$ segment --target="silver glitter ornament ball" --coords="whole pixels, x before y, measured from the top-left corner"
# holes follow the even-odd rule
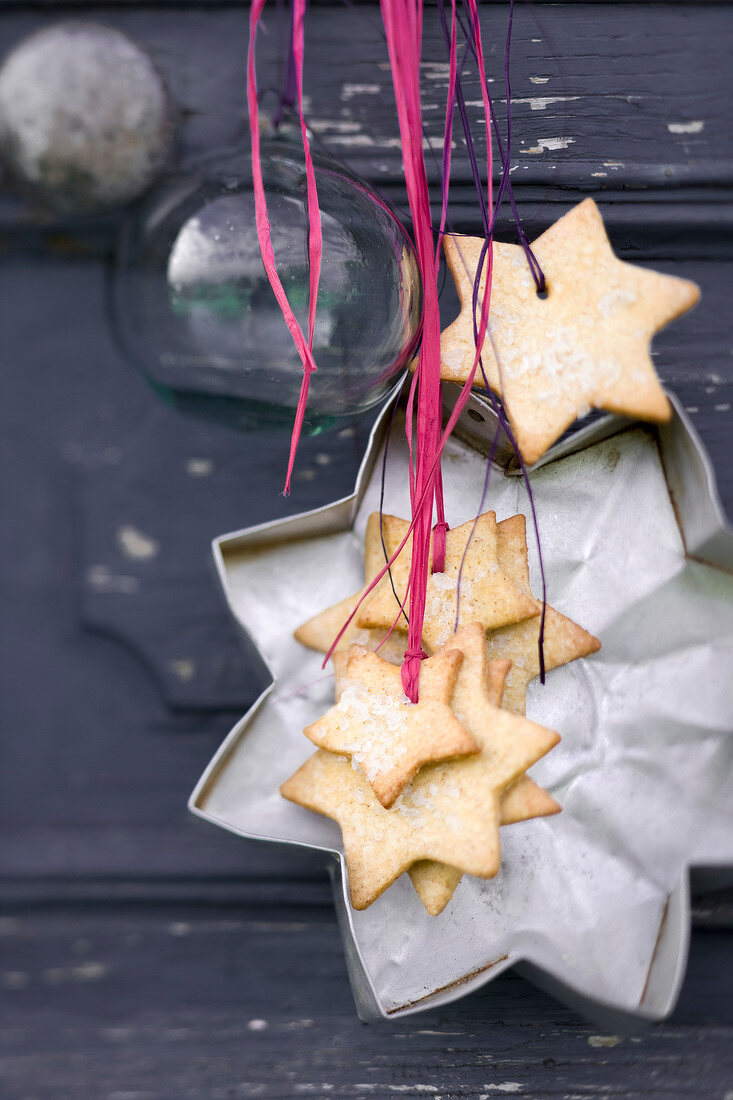
[[[52,25],[18,43],[0,67],[0,154],[12,175],[57,209],[80,214],[119,206],[141,194],[160,172],[170,154],[174,130],[171,105],[164,82],[147,54],[121,32],[92,22],[76,21]]]

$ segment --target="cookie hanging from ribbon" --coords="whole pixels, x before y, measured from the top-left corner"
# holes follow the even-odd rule
[[[354,645],[351,650],[346,670],[347,686],[343,688],[338,702],[323,716],[303,731],[319,747],[348,757],[362,770],[380,803],[385,807],[390,807],[418,770],[426,764],[479,752],[479,745],[454,716],[450,704],[462,659],[461,653],[451,651],[426,660],[421,670],[420,680],[423,690],[417,704],[411,704],[403,694],[399,669],[373,653]]]
[[[380,725],[383,739],[367,730],[370,746],[382,753],[387,745],[404,739],[404,728],[393,729],[390,714],[385,712],[385,693],[372,690],[380,670],[391,682],[387,712],[399,706],[417,722],[417,712],[424,707],[429,724],[439,716],[430,714],[432,700],[438,701],[442,712],[436,735],[454,723],[466,736],[465,727],[471,726],[474,752],[467,759],[425,760],[387,809],[375,791],[365,757],[357,768],[342,753],[348,750],[343,737],[321,742],[323,745],[281,786],[281,795],[305,808],[333,818],[341,828],[352,903],[358,909],[366,908],[401,874],[416,864],[416,887],[430,913],[438,913],[453,894],[455,873],[493,878],[501,865],[500,824],[557,812],[557,803],[526,777],[526,769],[559,742],[557,733],[496,707],[509,662],[487,662],[481,624],[470,624],[440,654],[422,662],[420,670],[420,703],[400,702],[398,669],[354,646],[349,655],[346,680],[341,679],[339,704],[328,713],[332,720],[337,709],[345,701],[348,738],[359,732],[361,714],[354,714],[349,681],[354,675],[353,663],[369,662],[368,689],[358,703],[368,713],[369,721]],[[476,767],[465,768],[462,765],[475,756]],[[466,674],[461,680],[461,669],[466,662]]]
[[[700,291],[693,282],[647,270],[620,260],[613,253],[598,209],[593,199],[585,199],[533,242],[532,249],[546,277],[546,293],[539,296],[521,246],[493,243],[494,261],[488,332],[482,347],[484,375],[476,374],[475,386],[487,385],[501,397],[520,452],[527,465],[534,464],[574,421],[594,408],[653,422],[668,421],[671,407],[652,365],[649,348],[653,334],[697,303]],[[473,299],[475,279],[484,242],[481,238],[455,236],[444,238],[446,260],[456,283],[462,313],[441,335],[441,379],[464,384],[475,357]],[[484,291],[482,279],[478,302]]]
[[[364,587],[354,594],[321,611],[296,629],[294,637],[304,645],[323,653],[330,650],[345,621],[356,612],[333,650],[334,661],[355,643],[396,664],[400,664],[407,644],[404,615],[389,636],[385,634],[399,608],[399,584],[393,592],[388,576],[382,579],[357,610],[357,605],[384,563],[384,554],[399,544],[409,525],[407,520],[387,515],[381,516],[385,537],[384,548],[380,538],[380,513],[373,513],[368,520],[364,542]],[[527,688],[531,680],[540,674],[538,646],[541,603],[535,600],[535,611],[530,616],[486,629],[488,657],[511,660],[511,664],[504,687],[502,707],[524,715]],[[499,575],[514,588],[514,592],[528,599],[533,599],[530,583],[525,516],[518,514],[496,523],[496,567]],[[580,625],[547,604],[545,611],[544,646],[546,671],[599,651],[601,642]],[[449,572],[439,577],[444,603],[443,611],[436,609],[435,622],[454,625],[456,612],[455,592]],[[470,621],[470,601],[464,598],[471,590],[474,571],[485,567],[477,557],[465,562],[461,601],[463,622]],[[367,627],[359,624],[362,617],[369,621],[377,617],[387,626]],[[432,653],[428,637],[423,633],[423,645]],[[407,544],[400,556],[410,556]]]

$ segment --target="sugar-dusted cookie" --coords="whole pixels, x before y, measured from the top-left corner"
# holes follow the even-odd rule
[[[669,420],[670,406],[653,368],[649,350],[651,338],[658,330],[697,303],[700,291],[693,283],[622,262],[613,254],[596,203],[587,198],[555,223],[531,245],[547,280],[547,297],[539,298],[521,246],[493,244],[493,272],[489,320],[490,334],[483,343],[482,358],[490,388],[500,394],[521,453],[528,464],[535,463],[573,421],[594,407],[655,422]],[[474,361],[473,290],[483,239],[448,235],[444,239],[446,259],[457,286],[462,313],[441,335],[441,379],[462,383],[467,379]],[[479,299],[485,290],[485,264]],[[474,384],[484,386],[479,370]]]
[[[487,632],[488,656],[492,658],[505,658],[511,661],[501,706],[520,714],[525,714],[527,685],[539,674],[539,641],[540,613],[520,621]],[[601,646],[600,641],[568,617],[563,615],[548,604],[546,608],[543,651],[546,671],[598,651]],[[497,523],[497,556],[499,567],[525,594],[531,595],[527,549],[525,516],[518,514]],[[400,660],[407,643],[407,635],[395,629],[380,651],[388,659]],[[398,546],[408,528],[407,521],[389,517],[390,537]],[[382,640],[384,629],[362,633],[362,645],[372,649]],[[425,637],[422,643],[430,648]]]
[[[481,746],[480,754],[448,766],[434,766],[423,769],[399,798],[400,807],[421,794],[426,784],[441,786],[455,785],[462,798],[469,792],[474,797],[496,806],[496,825],[486,842],[496,847],[498,868],[500,801],[502,794],[561,739],[555,732],[500,708],[503,680],[508,670],[508,662],[487,662],[485,636],[480,624],[470,624],[451,639],[450,646],[463,654],[452,702],[453,712]],[[435,862],[422,861],[410,870],[411,881],[430,913],[439,913],[451,897],[460,878],[450,861]]]
[[[361,770],[355,769],[346,757],[319,749],[280,789],[286,799],[335,819],[341,827],[353,907],[364,909],[402,873],[414,864],[444,864],[460,872],[488,878],[497,872],[500,862],[499,830],[500,794],[559,739],[553,732],[499,711],[499,723],[511,722],[516,733],[517,723],[532,732],[514,744],[496,734],[492,759],[482,752],[483,767],[467,770],[465,760],[423,767],[389,810],[380,803]],[[485,715],[484,695],[489,669],[485,664],[483,678],[462,696],[466,722],[480,722]],[[435,658],[422,663],[420,690],[423,696],[431,694],[444,674]],[[471,635],[482,637],[481,627],[475,627],[461,644],[471,650]],[[442,884],[436,880],[436,895]]]
[[[432,653],[445,645],[454,632],[458,612],[458,625],[479,621],[485,629],[494,628],[536,615],[540,609],[537,601],[504,573],[498,563],[497,528],[495,512],[487,512],[474,521],[470,521],[448,531],[446,538],[445,568],[441,573],[429,572],[423,630],[423,642]],[[392,626],[406,593],[410,569],[412,536],[391,567],[392,585],[382,583],[370,599],[361,606],[356,617],[359,626],[387,630]],[[406,522],[391,516],[383,516],[382,530],[389,557],[397,551],[407,529]],[[461,569],[460,601],[457,606],[457,581]],[[409,599],[405,609],[409,616]]]
[[[355,771],[347,758],[319,749],[279,789],[286,799],[336,820],[341,829],[348,873],[351,901],[355,909],[365,909],[400,875],[416,861],[430,859],[446,861],[466,872],[479,876],[490,876],[496,872],[497,860],[493,847],[485,842],[493,808],[451,797],[452,787],[448,788],[449,813],[446,818],[442,799],[437,799],[437,788],[425,792],[420,805],[409,804],[401,808],[384,809],[360,771]]]
[[[502,793],[500,800],[500,824],[505,825],[523,822],[536,817],[552,815],[560,811],[560,806],[548,792],[538,785],[528,775],[523,775]],[[488,660],[487,665],[487,676],[486,685],[490,700],[497,706],[501,706],[510,662],[502,660]],[[348,654],[343,651],[336,651],[332,658],[334,674],[335,700],[339,701],[345,683]]]
[[[450,703],[462,659],[461,652],[450,650],[422,662],[420,673],[418,703],[413,705],[404,696],[399,668],[357,645],[349,651],[345,678],[341,684],[338,702],[323,716],[303,731],[320,748],[350,757],[360,768],[383,807],[389,807],[420,768],[428,763],[450,759],[477,752],[478,745],[453,714]]]
[[[508,658],[512,663],[507,677],[502,706],[519,714],[525,714],[527,685],[540,672],[538,647],[540,623],[539,613],[516,623],[487,632],[488,655],[493,658]],[[546,608],[544,639],[544,658],[547,671],[581,657],[589,655],[600,649],[600,641],[568,617],[561,614],[548,604]],[[524,515],[515,515],[497,523],[497,559],[501,570],[526,594],[531,594],[526,539],[526,523]],[[325,610],[296,631],[296,637],[313,648],[325,653],[359,598],[357,594]],[[400,663],[407,647],[407,634],[397,629],[384,641],[385,628],[356,628],[352,622],[346,635],[372,651],[379,647],[380,656],[394,663]],[[377,574],[384,558],[379,538],[378,517],[377,512],[369,518],[366,553],[372,552],[373,572],[367,581]],[[390,537],[397,547],[409,528],[407,521],[385,516],[389,521]],[[429,648],[424,637],[422,644]]]

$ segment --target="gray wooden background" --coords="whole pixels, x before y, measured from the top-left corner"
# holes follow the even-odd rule
[[[185,799],[212,752],[261,686],[222,606],[209,559],[209,541],[218,533],[326,502],[349,490],[368,426],[368,417],[345,435],[332,431],[304,442],[289,502],[279,495],[288,440],[279,432],[240,435],[180,417],[158,402],[112,344],[105,285],[119,217],[70,221],[44,210],[0,181],[1,648],[0,655],[1,760],[0,1095],[12,1100],[403,1096],[581,1098],[616,1096],[733,1098],[730,904],[725,895],[697,900],[690,969],[680,1005],[670,1022],[633,1039],[603,1036],[515,976],[506,976],[461,1003],[386,1027],[364,1027],[354,1015],[323,868],[318,858],[274,853],[196,824],[186,813]],[[582,196],[597,198],[619,255],[698,281],[704,293],[698,310],[655,340],[656,365],[665,382],[681,396],[713,458],[724,503],[733,515],[731,306],[733,148],[730,60],[733,13],[728,3],[616,3],[518,4],[513,48],[513,183],[528,234],[538,233]],[[120,28],[149,50],[168,83],[180,117],[175,162],[239,138],[245,130],[244,72],[248,11],[243,3],[122,0],[107,4],[0,0],[0,54],[30,32],[61,18],[89,18]],[[331,152],[374,183],[401,210],[405,202],[390,79],[376,6],[313,5],[307,20],[306,84],[311,125]],[[447,63],[434,9],[427,9],[424,63],[427,135],[440,147]],[[482,6],[482,23],[500,119],[505,3]],[[461,139],[455,157],[452,214],[455,229],[479,229]],[[275,4],[259,56],[262,84],[277,82]],[[142,562],[126,550],[129,529],[151,539],[156,553]]]

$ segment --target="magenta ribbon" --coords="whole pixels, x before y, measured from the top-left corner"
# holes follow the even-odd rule
[[[292,54],[294,63],[298,109],[306,172],[308,221],[309,279],[308,338],[307,342],[289,303],[276,269],[261,166],[259,116],[255,62],[255,46],[257,30],[266,0],[252,0],[250,12],[250,34],[247,63],[247,88],[256,224],[261,253],[267,276],[291,334],[303,366],[303,377],[292,431],[284,494],[289,495],[291,477],[307,404],[310,376],[317,369],[313,354],[314,328],[322,252],[322,230],[315,176],[303,108],[304,21],[306,0],[293,0]]]

